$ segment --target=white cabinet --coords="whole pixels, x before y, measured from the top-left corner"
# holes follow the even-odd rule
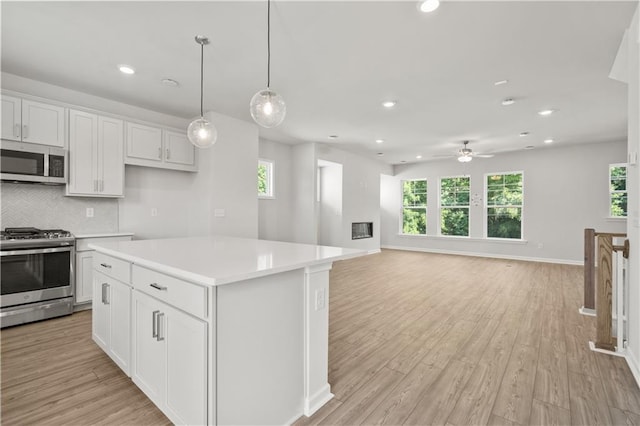
[[[131,378],[157,406],[176,424],[207,424],[207,323],[137,290],[133,290],[132,295],[133,334],[132,363]]]
[[[197,171],[196,149],[188,140],[185,131],[155,127],[137,123],[126,122],[126,147],[125,164],[178,170],[189,171]]]
[[[93,339],[112,359],[129,377],[130,373],[130,362],[131,292],[131,288],[127,285],[98,271],[94,271],[93,284],[93,291],[95,295],[93,301],[93,312],[92,331]]]
[[[2,94],[2,135],[3,139],[60,147],[65,147],[65,110],[63,106],[9,96]]]
[[[69,181],[66,191],[67,195],[95,196],[108,197],[122,197],[124,192],[124,124],[122,120],[111,118],[76,110],[69,110]]]
[[[90,243],[125,241],[131,241],[132,234],[107,234],[99,236],[95,235],[86,237],[77,235],[76,240],[75,277],[75,311],[90,308],[93,294],[93,263],[94,251],[88,247]],[[128,279],[123,280],[128,282]]]

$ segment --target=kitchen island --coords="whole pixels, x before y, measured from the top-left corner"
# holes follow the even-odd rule
[[[133,381],[175,424],[290,424],[303,414],[309,416],[333,397],[328,380],[328,317],[329,273],[333,261],[365,255],[366,251],[342,248],[216,236],[208,237],[160,239],[96,244],[90,245],[96,252],[94,259],[93,339]]]

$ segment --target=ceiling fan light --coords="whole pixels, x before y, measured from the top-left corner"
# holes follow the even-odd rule
[[[468,155],[463,155],[458,157],[458,161],[463,163],[470,162],[472,159],[472,157]]]
[[[217,130],[210,121],[206,120],[203,116],[192,121],[189,125],[187,131],[187,137],[192,144],[199,148],[207,148],[213,146],[217,139]]]
[[[261,126],[267,128],[272,128],[281,124],[285,117],[286,113],[286,105],[283,99],[280,95],[268,88],[256,93],[252,98],[250,104],[250,113],[255,122]]]

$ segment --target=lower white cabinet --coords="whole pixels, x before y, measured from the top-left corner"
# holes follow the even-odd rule
[[[92,331],[93,339],[129,377],[130,373],[130,357],[131,291],[131,287],[98,271],[93,271],[93,292],[95,296],[92,303],[93,312]]]
[[[155,404],[176,424],[188,424],[201,425],[207,423],[207,323],[137,290],[132,290],[132,301],[132,379]]]

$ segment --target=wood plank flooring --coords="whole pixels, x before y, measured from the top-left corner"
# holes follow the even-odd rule
[[[624,359],[589,351],[588,341],[595,339],[595,320],[577,313],[582,300],[583,267],[385,250],[379,254],[335,263],[331,275],[330,304],[329,378],[335,397],[310,418],[301,417],[295,425],[401,425],[551,425],[640,424],[640,392]],[[91,311],[85,311],[72,316],[1,330],[2,423],[8,425],[171,424],[91,340]]]

